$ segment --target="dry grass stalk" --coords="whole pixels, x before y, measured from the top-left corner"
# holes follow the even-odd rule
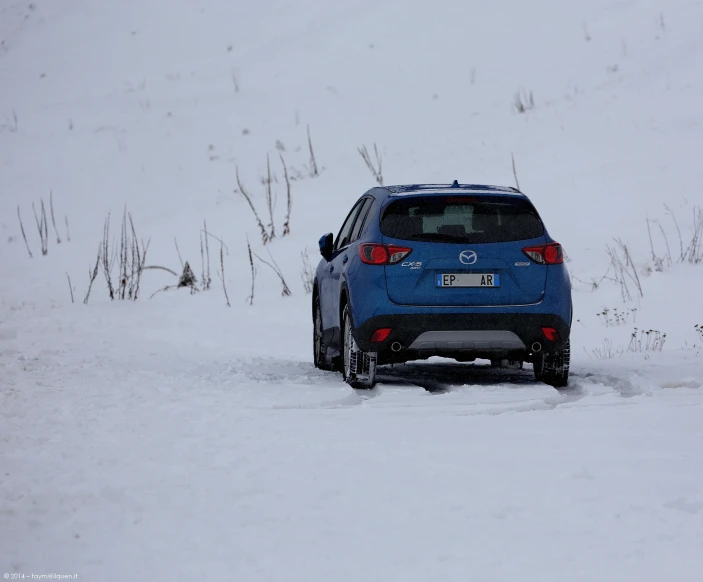
[[[309,124],[307,130],[308,143],[310,156],[310,169],[309,167],[311,177],[318,177],[319,173],[318,167],[312,144]]]
[[[512,168],[515,181],[516,187],[519,192],[520,189],[519,182],[517,174],[516,167],[515,158],[513,153],[511,153],[512,164]]]
[[[272,181],[269,156],[267,154],[267,167],[266,190],[266,201],[270,219],[269,226],[269,241],[276,237],[275,231],[274,208],[274,202],[272,188]]]
[[[72,304],[75,303],[73,291],[73,288],[69,274],[66,271],[66,274],[68,281],[71,297]]]
[[[224,249],[222,244],[220,250],[221,273],[220,274],[223,286],[224,294],[225,294],[226,302],[227,307],[231,307],[230,301],[228,295],[225,279],[224,264]]]
[[[381,186],[383,185],[382,164],[382,157],[379,152],[376,143],[374,143],[373,148],[374,148],[375,162],[371,159],[370,153],[365,145],[357,149],[367,167],[372,174],[377,183]]]
[[[291,292],[278,265],[277,264],[270,251],[267,249],[269,255],[272,262],[270,263],[260,257],[254,253],[254,256],[258,259],[263,263],[271,268],[275,272],[279,279],[281,283],[282,287],[282,296],[290,296]]]
[[[56,226],[56,225],[53,202],[53,191],[50,190],[50,210],[52,222],[56,234],[57,240],[57,244],[61,244],[61,239]]]
[[[48,255],[48,225],[45,207],[43,199],[41,199],[41,212],[38,216],[34,202],[32,205],[34,215],[37,228],[40,235],[42,255]]]
[[[252,201],[251,197],[242,184],[238,172],[238,168],[236,168],[236,177],[239,190],[244,197],[248,203],[251,210],[254,215],[258,228],[259,228],[263,244],[265,245],[269,240],[269,236],[258,214]]]
[[[90,281],[86,296],[85,297],[83,303],[86,304],[88,303],[93,284],[98,274],[100,263],[101,263],[102,245],[99,245],[98,250],[97,256],[96,263],[92,271],[89,268],[89,279]]]
[[[205,252],[205,256],[206,264],[203,270],[203,275],[202,284],[203,290],[209,290],[211,286],[212,278],[211,280],[210,261],[209,244],[207,226],[206,221],[204,221],[204,226],[203,230],[204,238]]]
[[[17,211],[19,220],[22,234],[26,245],[27,250],[29,254],[30,258],[33,258],[33,255],[29,246],[21,217],[20,211],[20,207],[18,204]]]
[[[255,279],[257,272],[253,259],[253,254],[251,248],[250,243],[247,235],[247,241],[248,255],[250,264],[251,274],[251,292],[249,297],[246,298],[249,303],[249,305],[253,305],[254,298],[255,292]]]
[[[282,154],[279,154],[283,168],[284,176],[287,192],[287,205],[286,214],[283,226],[283,231],[282,236],[287,236],[290,232],[290,219],[292,204],[291,189],[291,185],[287,167],[283,158]]]

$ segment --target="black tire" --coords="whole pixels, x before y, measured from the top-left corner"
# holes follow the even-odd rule
[[[316,368],[327,371],[332,370],[332,367],[328,361],[326,347],[323,342],[322,337],[321,311],[319,298],[317,295],[314,300],[313,315],[313,348],[314,364]]]
[[[353,337],[353,323],[348,305],[345,305],[342,314],[342,329],[341,348],[342,354],[342,370],[344,381],[354,388],[359,389],[371,389],[375,384],[375,365],[368,377],[363,377],[353,370],[358,364],[353,363],[352,360],[363,362],[366,354],[358,348]]]
[[[560,352],[552,354],[537,354],[533,363],[534,371],[536,380],[543,382],[556,388],[562,388],[568,386],[568,381],[570,361],[570,340],[568,340]]]

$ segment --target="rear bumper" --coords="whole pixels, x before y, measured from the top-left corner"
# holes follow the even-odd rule
[[[569,323],[557,315],[533,313],[474,313],[460,314],[415,313],[409,314],[381,315],[369,318],[355,329],[355,339],[361,350],[385,353],[389,360],[400,360],[433,355],[446,355],[460,353],[468,357],[524,356],[532,351],[532,345],[537,341],[545,352],[559,351],[569,337],[570,330]],[[378,328],[391,328],[391,333],[384,342],[372,343],[368,340]],[[553,341],[548,340],[542,331],[543,326],[557,329],[559,338]],[[397,342],[402,346],[399,352],[393,352],[390,347]]]

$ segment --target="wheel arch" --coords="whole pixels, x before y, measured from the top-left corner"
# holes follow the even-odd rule
[[[348,287],[345,281],[342,285],[340,292],[340,296],[339,309],[338,313],[339,317],[340,331],[343,323],[342,318],[343,311],[346,305],[350,305],[350,316],[351,314],[351,305]]]
[[[315,280],[313,284],[312,297],[311,308],[311,312],[313,319],[315,316],[315,303],[318,298],[319,298],[319,294],[318,283],[316,279]]]

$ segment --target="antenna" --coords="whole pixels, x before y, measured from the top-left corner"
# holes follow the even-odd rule
[[[459,188],[459,184],[457,180],[454,180],[451,186],[453,188]]]

